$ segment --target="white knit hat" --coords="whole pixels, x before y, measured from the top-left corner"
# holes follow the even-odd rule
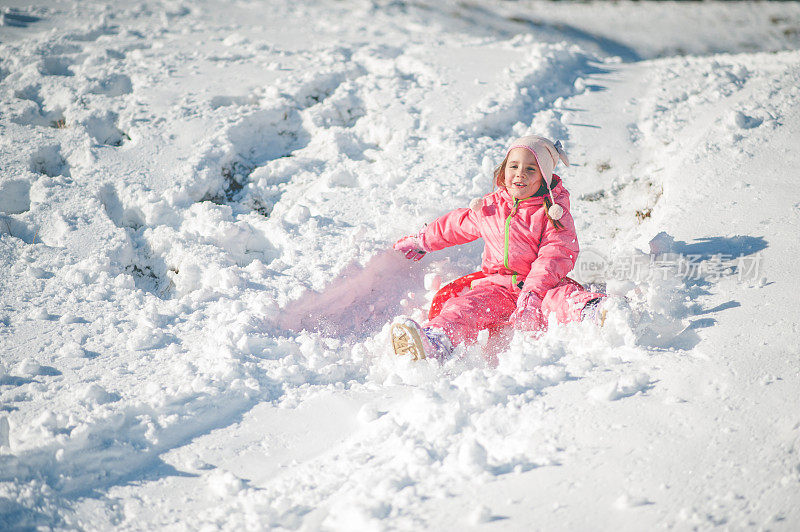
[[[510,151],[516,148],[524,148],[530,151],[535,157],[540,170],[546,183],[552,204],[548,211],[549,216],[554,220],[558,220],[563,216],[564,212],[563,208],[554,201],[551,188],[553,172],[560,159],[566,166],[569,166],[569,161],[560,141],[554,143],[548,139],[537,135],[529,135],[517,139],[512,142],[506,153],[506,157]]]

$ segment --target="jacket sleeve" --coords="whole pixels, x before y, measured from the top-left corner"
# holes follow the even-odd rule
[[[429,251],[434,251],[457,245],[471,242],[481,237],[477,221],[477,216],[471,209],[461,208],[450,212],[438,218],[426,227],[423,232],[424,244]]]
[[[545,219],[546,224],[537,257],[532,264],[531,269],[525,280],[522,292],[533,292],[540,300],[544,298],[546,292],[556,286],[573,268],[577,259],[579,248],[573,217],[566,211],[559,221],[564,227],[557,230],[549,219]]]

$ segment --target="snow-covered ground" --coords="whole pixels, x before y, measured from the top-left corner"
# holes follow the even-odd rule
[[[800,217],[800,5],[792,3],[615,3],[334,1],[298,2],[149,0],[124,3],[73,0],[5,1],[0,32],[0,529],[21,529],[581,530],[724,529],[800,529],[800,347],[797,252]],[[517,332],[492,365],[475,346],[446,364],[400,360],[390,353],[387,324],[400,313],[421,317],[438,285],[479,267],[481,243],[431,254],[414,264],[387,250],[397,238],[491,190],[491,174],[509,140],[528,131],[563,140],[574,166],[559,170],[569,191],[583,251],[573,277],[630,298],[632,313],[616,313],[602,329],[587,324],[555,325],[539,340]]]

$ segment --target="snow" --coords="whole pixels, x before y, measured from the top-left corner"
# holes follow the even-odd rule
[[[799,200],[800,7],[791,3],[366,2],[146,1],[129,2],[5,1],[0,22],[0,471],[0,528],[9,529],[533,529],[796,529],[800,524],[800,378],[796,256]],[[619,296],[602,329],[590,323],[554,324],[539,338],[517,332],[493,358],[488,334],[446,363],[400,359],[391,353],[388,325],[399,313],[422,319],[437,287],[478,267],[481,243],[433,253],[414,264],[388,249],[397,238],[491,190],[491,173],[508,141],[531,131],[564,141],[572,166],[559,170],[570,193],[582,250],[573,277]]]

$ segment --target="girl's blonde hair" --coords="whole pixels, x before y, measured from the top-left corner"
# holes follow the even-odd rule
[[[508,155],[506,156],[498,167],[494,171],[494,183],[497,188],[505,188],[505,171]],[[543,195],[545,214],[548,219],[556,229],[561,229],[564,227],[561,222],[552,218],[548,212],[552,204],[549,194]]]

